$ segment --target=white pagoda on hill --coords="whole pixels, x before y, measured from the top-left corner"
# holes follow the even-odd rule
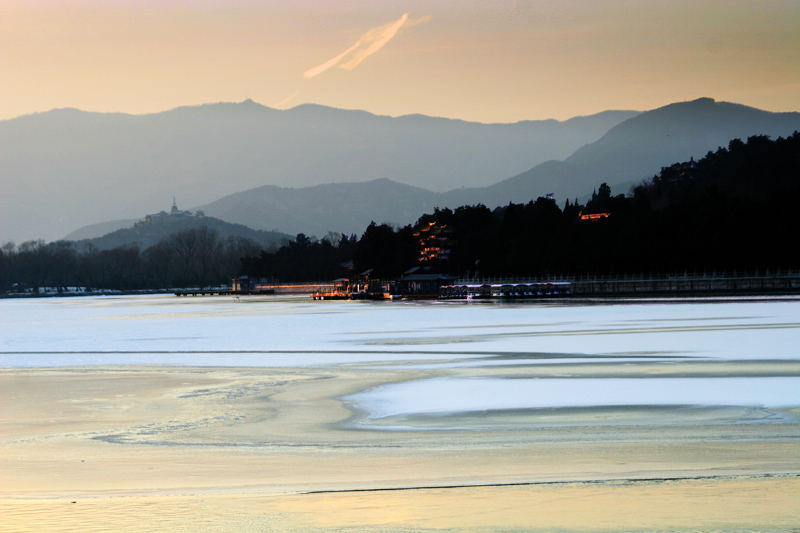
[[[195,213],[178,209],[175,197],[173,197],[173,203],[169,212],[163,211],[153,214],[146,215],[140,222],[145,223],[149,223],[169,217],[178,216],[195,216],[200,217],[205,216],[203,212],[199,210]]]

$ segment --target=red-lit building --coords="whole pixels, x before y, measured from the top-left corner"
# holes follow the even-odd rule
[[[433,222],[428,223],[424,223],[415,230],[414,236],[418,238],[420,243],[419,261],[423,264],[441,264],[449,261],[450,257],[452,242],[452,231],[446,225]]]

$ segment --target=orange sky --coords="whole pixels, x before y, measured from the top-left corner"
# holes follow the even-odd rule
[[[565,118],[612,109],[650,109],[673,102],[707,96],[775,111],[800,111],[800,1],[665,0],[440,0],[436,1],[336,0],[325,2],[303,0],[5,0],[0,5],[0,120],[61,107],[107,112],[150,113],[185,105],[251,99],[269,106],[286,108],[308,102],[391,115],[418,113],[486,122],[511,122],[524,119]]]

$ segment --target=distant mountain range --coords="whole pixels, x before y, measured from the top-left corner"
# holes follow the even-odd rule
[[[60,238],[71,228],[116,218],[125,225],[177,194],[182,204],[203,209],[208,215],[261,230],[324,236],[328,231],[360,234],[371,221],[406,225],[433,208],[482,203],[490,207],[531,200],[552,192],[560,203],[566,198],[584,197],[604,181],[619,193],[672,163],[700,157],[735,138],[745,139],[751,135],[785,136],[800,128],[800,113],[773,113],[705,98],[677,103],[642,113],[628,111],[608,112],[563,122],[549,121],[489,125],[414,115],[395,118],[308,105],[281,112],[252,102],[206,105],[141,116],[61,110],[0,122],[0,170],[5,189],[0,201],[0,239]],[[83,237],[95,237],[115,226],[112,222],[79,229]]]
[[[143,115],[89,113],[73,109],[61,109],[0,121],[0,178],[4,187],[0,200],[0,242],[38,238],[57,239],[79,227],[114,220],[135,220],[176,195],[181,205],[194,206],[208,203],[233,193],[267,185],[301,188],[327,183],[361,182],[383,177],[402,183],[442,191],[462,186],[487,186],[548,160],[563,158],[605,134],[610,128],[638,114],[633,111],[613,111],[562,121],[525,121],[512,124],[484,124],[416,115],[392,117],[306,104],[283,112],[248,100],[241,103],[225,103],[179,108],[162,113]]]
[[[88,240],[97,238],[118,230],[131,227],[141,219],[125,219],[123,220],[116,220],[93,224],[81,227],[65,236],[63,240],[76,241]]]
[[[744,140],[753,135],[766,135],[772,138],[785,137],[800,129],[800,112],[772,113],[741,105],[715,101],[709,97],[692,101],[668,105],[633,117],[612,128],[597,141],[582,147],[563,161],[542,163],[525,172],[488,187],[461,192],[448,198],[448,202],[473,203],[478,199],[487,205],[505,205],[511,200],[517,201],[550,193],[561,199],[585,195],[605,181],[619,192],[626,192],[627,188],[659,173],[662,167],[694,158],[698,159],[737,138]]]
[[[411,223],[434,207],[453,207],[482,203],[492,208],[514,202],[521,203],[553,192],[559,202],[588,195],[604,181],[617,193],[625,193],[630,186],[658,173],[662,167],[694,157],[698,159],[735,138],[745,139],[753,135],[786,136],[800,129],[800,113],[772,113],[745,106],[704,99],[674,104],[637,115],[612,128],[597,141],[582,147],[563,161],[546,161],[525,172],[487,187],[455,189],[444,193],[404,185],[385,179],[361,183],[343,183],[296,189],[266,186],[234,194],[202,206],[205,213],[258,228],[278,228],[289,233],[301,232],[323,236],[328,231],[360,234],[371,221],[404,224]]]

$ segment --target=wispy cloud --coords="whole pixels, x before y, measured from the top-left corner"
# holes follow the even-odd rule
[[[278,103],[273,105],[272,107],[275,108],[279,108],[286,104],[293,99],[299,94],[299,89],[292,94],[292,95]]]
[[[356,67],[366,58],[380,50],[387,42],[393,38],[401,27],[405,24],[410,14],[406,13],[398,20],[379,27],[371,29],[366,33],[352,46],[342,53],[328,61],[314,68],[310,69],[304,73],[304,78],[311,78],[316,76],[338,64],[352,53],[353,54],[348,61],[339,66],[350,71]]]

